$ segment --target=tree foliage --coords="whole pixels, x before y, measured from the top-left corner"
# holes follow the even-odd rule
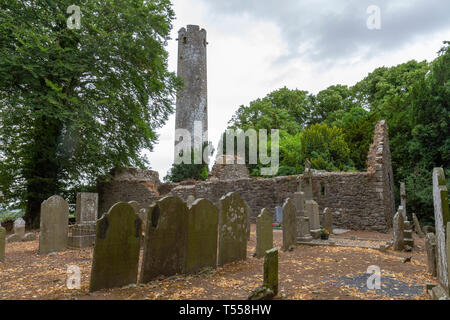
[[[105,174],[112,167],[128,166],[145,167],[149,162],[140,154],[143,148],[151,149],[157,139],[156,130],[164,124],[172,110],[173,97],[180,83],[174,74],[167,71],[167,53],[165,48],[172,25],[174,14],[169,0],[135,0],[79,1],[82,15],[80,29],[69,29],[66,22],[69,16],[66,11],[73,2],[68,0],[54,1],[38,0],[34,1],[4,0],[0,4],[0,154],[2,161],[0,168],[0,187],[9,199],[26,200],[26,217],[28,222],[36,226],[39,220],[39,208],[41,201],[52,195],[75,186],[94,183],[97,176]]]

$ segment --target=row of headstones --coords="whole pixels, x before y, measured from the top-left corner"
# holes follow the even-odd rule
[[[177,197],[167,197],[157,201],[147,210],[143,257],[139,279],[139,283],[146,283],[155,279],[160,276],[171,276],[177,274],[188,274],[197,272],[204,268],[214,268],[218,265],[224,265],[232,262],[246,259],[249,226],[248,219],[248,207],[244,200],[236,193],[230,193],[220,199],[218,207],[208,200],[204,199],[198,199],[189,205]],[[90,285],[90,292],[103,289],[123,286],[136,283],[138,279],[138,270],[142,231],[142,220],[130,203],[117,203],[97,221]]]
[[[435,226],[435,233],[426,233],[426,246],[428,262],[428,269],[430,273],[438,279],[439,285],[432,288],[431,293],[433,299],[449,299],[450,295],[450,215],[448,197],[448,191],[444,172],[443,168],[435,168],[433,171],[433,195]]]

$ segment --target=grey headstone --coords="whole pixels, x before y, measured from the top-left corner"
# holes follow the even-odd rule
[[[218,230],[219,210],[211,201],[204,199],[198,199],[193,203],[189,209],[188,218],[187,243],[187,252],[185,273],[194,273],[206,267],[215,268],[217,263],[217,248]]]
[[[94,223],[97,219],[98,213],[98,193],[77,193],[76,210],[76,224]]]
[[[6,237],[6,229],[0,226],[0,262],[3,262],[4,260],[5,255]]]
[[[187,251],[188,217],[188,208],[186,203],[177,197],[166,197],[149,206],[147,218],[147,226],[145,235],[143,261],[142,262],[140,280],[141,283],[147,283],[153,280],[159,276],[170,276],[183,273],[185,268]]]
[[[269,211],[265,207],[261,212],[261,214],[257,217],[256,230],[256,257],[261,258],[265,256],[265,252],[273,247],[273,231],[272,224],[273,218]]]
[[[427,261],[428,271],[434,278],[437,274],[436,265],[436,257],[437,259],[436,252],[436,239],[435,234],[429,232],[426,236],[425,243],[427,255]]]
[[[275,209],[275,222],[278,223],[282,223],[283,221],[283,211],[282,207],[278,206],[276,206]]]
[[[304,209],[304,193],[300,191],[295,193],[294,194],[294,199],[293,197],[294,204],[296,208],[296,212],[297,232],[297,238],[298,240],[301,236],[301,232],[302,228],[301,223],[303,220],[299,218],[305,216]],[[299,186],[301,185],[300,183]]]
[[[297,244],[297,229],[296,212],[296,208],[293,200],[289,198],[285,201],[282,209],[283,211],[283,220],[284,218],[283,227],[283,250],[286,251]]]
[[[236,261],[245,260],[247,253],[247,220],[248,214],[247,209],[248,207],[244,200],[236,193],[232,192],[221,198],[219,202],[220,206],[219,221],[219,242],[218,265],[224,265]]]
[[[415,213],[412,213],[413,220],[414,224],[414,227],[417,234],[420,238],[422,238],[426,235],[423,232],[418,219]]]
[[[324,221],[323,223],[323,227],[331,233],[329,234],[333,233],[333,216],[332,212],[329,208],[325,208],[324,210],[323,217]]]
[[[25,235],[25,228],[26,224],[24,220],[22,218],[18,218],[20,219],[15,220],[14,225],[14,233],[19,236],[19,237],[22,241]]]
[[[93,254],[93,260],[91,272],[90,287],[90,293],[102,289],[114,288],[137,283],[137,278],[140,249],[141,227],[141,220],[132,207],[127,203],[122,202],[116,204],[96,222],[96,236]]]
[[[393,221],[394,235],[394,250],[398,251],[402,251],[404,248],[404,232],[403,234],[404,228],[404,220],[403,216],[401,212],[397,212],[394,217]]]
[[[67,248],[68,240],[68,225],[69,207],[67,202],[61,196],[52,196],[41,204],[40,225],[39,250],[39,254],[47,254],[53,252],[65,250]]]
[[[433,171],[433,193],[434,211],[437,247],[437,275],[439,283],[448,294],[449,292],[449,284],[448,267],[446,247],[446,227],[448,222],[450,222],[450,215],[448,203],[448,191],[447,189],[444,171],[442,168],[435,168]]]
[[[320,230],[321,232],[320,225],[319,207],[318,204],[313,200],[306,200],[305,203],[305,211],[308,217],[309,217],[310,225],[310,230],[311,236],[315,239],[321,238],[320,237]]]

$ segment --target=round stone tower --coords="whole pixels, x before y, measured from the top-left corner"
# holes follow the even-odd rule
[[[177,94],[176,111],[176,124],[175,129],[185,129],[191,134],[191,147],[197,147],[199,142],[201,147],[208,140],[207,134],[208,126],[207,97],[207,49],[206,30],[202,29],[195,25],[188,25],[187,28],[180,28],[178,38],[178,75],[184,80],[184,88]],[[176,138],[175,145],[181,140]]]

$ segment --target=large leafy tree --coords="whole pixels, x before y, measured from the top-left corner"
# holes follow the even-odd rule
[[[72,0],[49,1],[43,0],[29,1],[5,0],[0,3],[0,128],[0,186],[8,199],[22,201],[26,206],[26,219],[33,227],[39,223],[40,203],[49,196],[77,185],[92,184],[99,175],[106,174],[111,167],[122,166],[146,167],[149,161],[140,154],[143,148],[151,149],[157,138],[155,131],[165,123],[172,110],[173,99],[179,83],[175,75],[167,70],[167,52],[165,48],[172,25],[174,14],[169,0],[103,0],[75,1],[81,10],[81,29],[67,28],[68,7],[74,4]]]

